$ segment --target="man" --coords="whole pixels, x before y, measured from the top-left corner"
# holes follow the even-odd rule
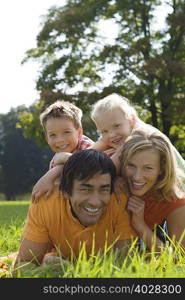
[[[81,151],[72,155],[65,164],[64,167],[60,186],[60,190],[55,190],[47,200],[43,197],[38,203],[31,203],[23,232],[23,236],[16,261],[17,263],[26,262],[41,263],[46,253],[50,251],[54,246],[62,258],[69,258],[73,255],[78,256],[82,244],[85,243],[86,251],[89,256],[93,248],[96,254],[100,250],[110,246],[114,243],[114,248],[125,249],[125,245],[127,245],[136,234],[130,226],[130,222],[129,217],[125,209],[126,197],[119,205],[114,195],[111,196],[113,189],[114,180],[116,176],[116,172],[115,167],[111,159],[104,153],[93,149]]]

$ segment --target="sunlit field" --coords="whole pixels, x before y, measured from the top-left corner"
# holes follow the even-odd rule
[[[45,278],[149,278],[185,278],[185,251],[178,245],[173,245],[173,250],[168,246],[166,246],[162,254],[158,255],[153,251],[150,253],[146,253],[144,249],[142,253],[136,248],[134,240],[131,249],[129,253],[125,259],[121,259],[109,249],[105,249],[104,252],[97,255],[92,255],[88,258],[83,248],[77,260],[65,261],[61,259],[60,264],[35,267],[31,265],[28,265],[15,271],[12,267],[12,260],[8,258],[5,262],[5,267],[2,263],[0,277],[36,278],[40,277]],[[29,200],[21,201],[0,201],[0,256],[5,256],[18,250],[22,231],[29,204]]]

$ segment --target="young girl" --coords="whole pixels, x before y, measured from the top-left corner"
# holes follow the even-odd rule
[[[132,212],[131,219],[132,225],[139,235],[144,241],[147,247],[151,249],[155,238],[158,251],[160,250],[161,242],[154,234],[153,230],[157,224],[161,224],[165,219],[167,223],[168,234],[171,239],[178,241],[182,238],[181,244],[185,247],[185,239],[182,235],[185,229],[185,194],[182,188],[182,178],[176,163],[172,147],[167,138],[161,133],[155,129],[147,130],[137,129],[125,141],[120,155],[121,171],[122,177],[126,182],[130,196],[128,200],[127,209]]]
[[[117,167],[118,174],[120,170],[120,166],[118,158],[119,156],[119,150],[122,145],[127,137],[131,134],[132,130],[138,128],[142,128],[147,131],[148,130],[154,129],[154,127],[150,125],[143,122],[138,116],[136,111],[127,98],[122,97],[117,94],[112,94],[96,102],[93,107],[91,113],[91,118],[95,123],[98,131],[100,135],[100,139],[92,147],[98,150],[104,151],[108,150],[108,153],[115,153],[112,158]],[[184,160],[174,146],[171,145],[177,162],[180,169],[185,173],[185,162]],[[184,189],[185,191],[185,184]]]

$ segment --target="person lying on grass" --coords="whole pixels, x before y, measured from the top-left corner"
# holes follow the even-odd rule
[[[36,203],[31,203],[23,233],[19,251],[16,259],[15,266],[29,262],[40,264],[47,261],[44,256],[54,247],[59,251],[61,257],[66,259],[72,256],[78,256],[82,243],[85,242],[87,255],[90,255],[94,246],[94,255],[106,247],[113,245],[114,249],[119,249],[120,254],[125,256],[131,243],[132,238],[137,237],[136,232],[131,228],[129,216],[125,208],[126,198],[123,194],[121,204],[118,203],[113,193],[113,186],[116,175],[116,169],[111,159],[105,153],[92,149],[75,152],[67,161],[64,165],[60,186],[60,190],[56,187],[52,194],[46,200],[44,196]],[[56,263],[56,256],[54,259]]]
[[[156,237],[153,231],[156,225],[161,223],[165,219],[167,223],[168,234],[171,241],[180,242],[183,247],[185,247],[185,194],[182,187],[182,176],[177,166],[172,147],[167,138],[161,133],[155,129],[147,130],[137,129],[125,141],[122,147],[120,158],[121,170],[123,181],[127,183],[127,188],[129,196],[127,208],[131,213],[131,224],[138,234],[144,241],[150,251],[156,238],[156,250],[160,251],[162,241]]]

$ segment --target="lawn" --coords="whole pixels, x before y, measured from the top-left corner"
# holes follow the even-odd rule
[[[29,201],[0,201],[0,252],[0,256],[3,256],[15,251],[17,251],[20,240],[22,230],[29,205]]]
[[[45,278],[97,278],[176,278],[185,278],[185,251],[177,245],[174,245],[173,252],[170,247],[166,246],[163,252],[160,256],[155,254],[154,252],[148,253],[144,251],[140,253],[133,242],[131,251],[127,257],[123,260],[110,250],[105,249],[104,254],[92,255],[88,258],[83,248],[78,259],[74,261],[65,261],[61,259],[61,262],[59,266],[53,265],[44,266],[35,268],[27,266],[24,271],[20,270],[16,273],[16,277],[36,278],[40,277]],[[0,201],[0,256],[4,256],[10,253],[17,251],[19,246],[22,231],[29,204],[29,201]],[[3,277],[13,277],[11,266],[9,271],[6,271],[0,275]],[[9,267],[12,263],[11,260],[6,260]]]

